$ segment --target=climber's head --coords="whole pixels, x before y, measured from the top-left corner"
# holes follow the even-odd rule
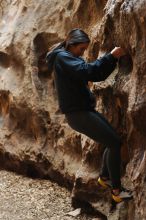
[[[79,29],[74,29],[69,32],[65,41],[65,49],[69,51],[75,56],[81,56],[83,55],[85,50],[87,49],[90,42],[90,40],[88,36],[83,30]]]
[[[72,29],[68,34],[66,40],[54,46],[53,44],[53,48],[50,48],[50,50],[47,54],[46,56],[46,60],[48,68],[48,72],[52,73],[51,72],[53,71],[55,59],[57,54],[61,51],[65,49],[66,50],[70,51],[73,55],[79,57],[77,56],[82,56],[87,48],[90,42],[90,40],[88,36],[83,30],[79,29]]]

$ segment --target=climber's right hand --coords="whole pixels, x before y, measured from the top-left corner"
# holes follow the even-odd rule
[[[123,48],[119,47],[115,47],[110,53],[116,58],[118,59],[119,58],[122,56],[124,56],[126,53]]]

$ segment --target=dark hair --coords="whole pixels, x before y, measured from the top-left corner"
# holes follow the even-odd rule
[[[68,34],[65,40],[58,45],[58,46],[54,48],[54,50],[59,49],[63,47],[66,49],[71,45],[76,45],[82,43],[89,43],[90,41],[90,39],[87,33],[86,33],[82,30],[78,28],[74,28],[76,29],[72,29]]]
[[[88,36],[83,30],[77,28],[72,30],[68,33],[65,43],[65,48],[67,49],[69,45],[75,45],[81,43],[89,43],[90,41],[89,37]]]

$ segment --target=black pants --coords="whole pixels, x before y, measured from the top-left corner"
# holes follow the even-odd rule
[[[67,121],[70,126],[70,127],[79,132],[84,134],[97,142],[104,144],[106,148],[103,154],[103,160],[100,175],[104,177],[108,177],[111,179],[113,188],[119,188],[121,185],[121,176],[120,172],[121,162],[121,140],[114,129],[110,124],[103,116],[102,114],[96,111],[76,111],[78,112],[73,112],[67,113],[65,114]]]

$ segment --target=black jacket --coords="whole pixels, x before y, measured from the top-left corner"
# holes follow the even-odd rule
[[[52,63],[52,60],[55,70],[55,84],[58,96],[59,106],[62,113],[66,113],[74,111],[83,110],[94,110],[96,105],[96,100],[94,94],[90,90],[88,86],[88,81],[97,82],[105,80],[112,72],[115,69],[117,60],[110,52],[99,59],[98,59],[93,62],[87,63],[84,59],[80,57],[76,57],[70,52],[63,49],[59,49],[53,51],[47,55],[48,69],[50,64],[50,59]]]

